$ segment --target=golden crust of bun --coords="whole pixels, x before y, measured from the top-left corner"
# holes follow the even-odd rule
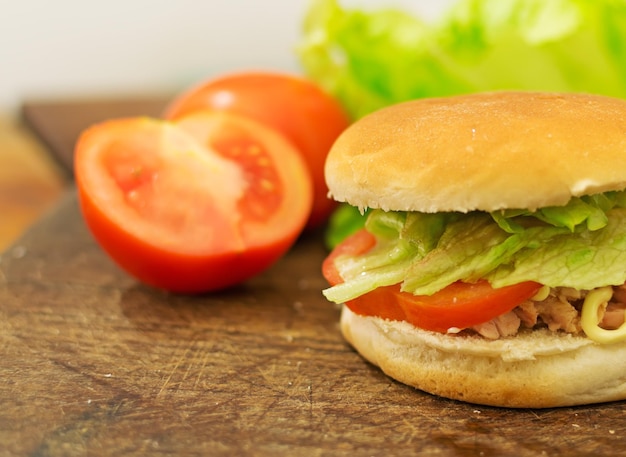
[[[477,336],[440,334],[419,329],[407,323],[357,315],[344,306],[341,318],[341,331],[348,342],[367,360],[378,367],[391,378],[434,395],[476,404],[516,408],[542,408],[591,404],[626,399],[626,343],[600,345],[586,338],[547,331],[536,331],[519,334],[515,337],[491,341]]]
[[[428,212],[481,210],[490,211],[506,208],[523,208],[533,210],[540,207],[565,204],[571,197],[626,188],[626,100],[593,95],[503,91],[450,97],[415,100],[384,108],[355,122],[338,138],[328,155],[325,171],[331,197],[359,207]]]

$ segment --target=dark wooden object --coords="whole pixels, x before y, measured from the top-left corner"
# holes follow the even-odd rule
[[[150,97],[149,96],[125,99],[92,97],[66,100],[26,101],[22,108],[22,117],[26,125],[30,126],[40,137],[51,153],[71,176],[72,173],[74,145],[78,136],[83,129],[90,125],[107,119],[131,116],[146,116],[159,117],[172,97]]]
[[[459,456],[614,455],[626,451],[626,417],[623,402],[585,407],[541,410],[515,410],[484,407],[437,398],[392,381],[353,352],[343,341],[337,327],[339,309],[323,299],[320,264],[326,253],[318,233],[304,236],[290,253],[266,273],[230,291],[194,297],[172,295],[144,287],[119,271],[93,242],[80,217],[74,190],[70,190],[58,207],[0,256],[0,455],[60,456],[83,455],[113,456],[144,455],[364,456],[415,455]],[[98,117],[99,103],[60,107],[62,118],[49,103],[41,112],[35,103],[29,106],[34,128],[44,136],[54,131],[60,154],[65,154],[86,117]]]

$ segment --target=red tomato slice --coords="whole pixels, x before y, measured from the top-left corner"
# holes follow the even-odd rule
[[[307,164],[313,180],[314,192],[313,208],[308,223],[309,228],[321,227],[336,206],[336,202],[328,198],[328,190],[324,177],[324,165],[327,154],[334,141],[349,124],[349,120],[338,102],[311,81],[294,75],[269,72],[241,72],[206,81],[186,91],[176,98],[166,110],[165,117],[169,119],[177,119],[199,110],[207,109],[231,112],[249,117],[277,130],[287,137],[301,153]]]
[[[490,320],[513,309],[520,303],[536,294],[542,285],[534,282],[527,282],[495,289],[486,280],[475,283],[465,283],[459,281],[430,296],[418,295],[400,291],[400,284],[378,288],[346,303],[351,310],[360,315],[381,317],[386,319],[407,321],[417,327],[428,330],[445,333],[452,328],[464,329]],[[343,281],[334,265],[336,259],[342,255],[358,255],[368,251],[375,243],[374,237],[365,230],[361,230],[339,244],[325,260],[322,267],[324,276],[331,285],[337,284]]]
[[[312,203],[312,184],[305,165],[296,149],[276,132],[252,120],[226,113],[200,113],[174,123],[145,118],[132,118],[107,121],[93,126],[82,133],[75,149],[75,175],[82,212],[87,225],[103,249],[126,271],[144,283],[175,292],[196,293],[220,289],[239,283],[265,270],[290,248],[301,232],[309,215]]]

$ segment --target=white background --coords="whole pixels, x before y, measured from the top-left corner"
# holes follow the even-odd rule
[[[15,113],[23,100],[31,99],[73,97],[86,95],[129,94],[145,94],[171,92],[220,72],[244,69],[268,69],[300,71],[293,50],[299,38],[302,19],[309,5],[309,0],[106,0],[100,1],[78,0],[0,0],[0,112]],[[343,0],[346,6],[375,7],[381,5],[402,7],[428,19],[436,17],[451,0]]]

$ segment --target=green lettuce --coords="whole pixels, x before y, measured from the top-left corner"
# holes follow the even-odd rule
[[[337,0],[313,0],[304,20],[302,37],[297,49],[301,65],[305,73],[337,98],[355,120],[384,106],[416,98],[446,96],[474,92],[506,89],[587,92],[626,98],[626,0],[458,0],[437,21],[428,21],[402,10],[384,7],[373,10],[341,7]],[[359,212],[342,209],[343,213],[328,227],[327,244],[332,247],[365,222]]]
[[[332,213],[328,221],[324,236],[324,240],[327,247],[331,250],[343,240],[363,227],[365,219],[366,213],[361,213],[359,209],[350,205],[342,204]]]
[[[337,0],[314,0],[304,19],[302,39],[298,46],[298,55],[304,72],[338,98],[355,119],[384,106],[411,99],[501,89],[542,90],[588,92],[626,98],[626,0],[459,0],[438,20],[429,22],[402,10],[390,8],[368,10],[342,8]]]
[[[370,291],[377,287],[401,283],[402,290],[421,295],[430,295],[457,281],[474,282],[485,278],[496,288],[527,281],[534,281],[553,287],[571,287],[582,290],[624,283],[626,279],[626,192],[611,192],[590,197],[574,198],[567,206],[547,208],[534,212],[507,213],[503,212],[435,213],[370,211],[364,226],[378,240],[374,248],[361,256],[337,258],[337,267],[345,282],[324,291],[328,300],[344,302]],[[552,218],[552,208],[559,214]]]

